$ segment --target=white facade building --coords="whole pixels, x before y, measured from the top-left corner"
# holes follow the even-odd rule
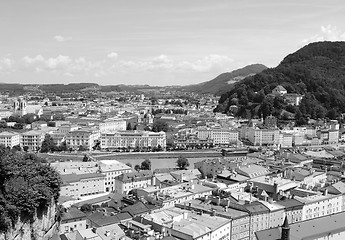
[[[163,150],[166,146],[166,132],[160,132],[136,131],[121,131],[113,133],[101,133],[101,149],[110,149],[127,147],[136,148],[136,147],[143,148],[149,148],[158,147],[160,146]]]
[[[13,146],[20,145],[20,134],[15,132],[5,131],[0,133],[0,145],[5,145],[3,146],[12,148]]]

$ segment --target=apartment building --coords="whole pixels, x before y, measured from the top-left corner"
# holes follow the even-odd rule
[[[20,134],[15,132],[9,131],[5,131],[0,133],[0,145],[5,145],[3,146],[12,148],[13,146],[20,145]]]
[[[197,200],[197,199],[189,201],[187,204],[176,204],[176,208],[177,207],[191,211],[206,213],[215,215],[217,216],[226,218],[231,220],[230,239],[239,240],[245,240],[249,239],[249,232],[250,220],[249,222],[250,217],[248,212],[243,208],[240,210],[228,207],[229,203],[228,200],[220,200],[219,206],[218,204],[211,204],[212,200],[207,197],[203,200]]]
[[[33,151],[38,151],[41,147],[42,143],[44,140],[46,133],[45,131],[39,130],[33,130],[26,132],[22,133],[21,143],[22,147],[28,147],[28,150]]]
[[[77,149],[81,146],[85,147],[87,150],[91,150],[95,145],[96,141],[98,140],[100,135],[99,132],[90,130],[78,130],[74,131],[70,131],[66,136],[66,142],[67,146],[73,148],[73,149]]]
[[[339,130],[324,129],[319,131],[318,130],[317,134],[320,139],[323,143],[330,144],[338,143],[339,141]]]
[[[296,196],[293,198],[304,204],[302,211],[302,221],[320,217],[333,214],[338,213],[342,211],[343,197],[342,195],[334,195],[328,194],[326,189],[323,195],[316,195],[304,197],[300,197]]]
[[[279,144],[281,148],[291,148],[293,143],[293,135],[288,133],[280,133],[279,136],[280,137],[279,140]]]
[[[145,224],[151,225],[154,230],[162,233],[165,235],[170,235],[179,239],[202,240],[229,240],[230,236],[231,220],[226,218],[217,216],[213,214],[199,214],[186,210],[173,207],[171,208],[149,214],[142,216],[139,221],[141,221]]]
[[[277,129],[265,129],[253,128],[249,128],[248,131],[248,138],[251,143],[255,146],[270,145],[278,145],[280,141],[279,130]]]
[[[140,148],[146,148],[161,147],[162,149],[166,148],[166,136],[165,132],[160,132],[138,131],[120,131],[113,133],[101,133],[101,149],[105,149],[128,148],[129,147],[133,149],[137,147]]]
[[[104,192],[110,192],[115,190],[115,177],[116,177],[124,173],[128,173],[132,171],[132,168],[121,162],[114,160],[101,160],[96,162],[92,161],[93,162],[57,162],[51,163],[51,166],[55,168],[61,175],[72,174],[78,174],[76,175],[91,173],[95,173],[100,172],[105,175],[104,184]]]
[[[104,191],[104,185],[106,175],[99,173],[92,173],[78,174],[73,173],[61,175],[62,181],[63,182],[61,186],[60,195],[63,196],[68,196],[76,199],[82,196],[91,195],[105,192]]]
[[[59,234],[71,232],[78,230],[82,230],[86,229],[87,223],[86,214],[74,207],[72,207],[68,209],[62,214],[61,222],[59,228]]]
[[[152,184],[152,178],[153,174],[152,171],[148,170],[143,170],[139,172],[136,172],[124,173],[119,176],[115,177],[115,192],[117,193],[126,194],[130,191],[135,188],[144,188]]]
[[[198,130],[197,135],[200,140],[204,140],[211,139],[213,140],[213,144],[219,145],[226,144],[234,144],[238,142],[239,136],[239,132],[237,131],[232,130],[228,129],[220,129],[216,128],[212,129],[205,128],[201,128],[199,129]]]

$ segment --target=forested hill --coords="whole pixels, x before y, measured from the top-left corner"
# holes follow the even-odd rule
[[[209,94],[220,95],[230,90],[234,83],[243,79],[246,77],[259,73],[268,68],[261,64],[254,64],[229,72],[223,73],[218,76],[212,80],[193,85],[186,86],[182,86],[181,89],[185,91],[194,92],[204,94]]]
[[[302,123],[307,117],[316,118],[328,117],[334,119],[340,115],[340,113],[345,112],[345,42],[317,42],[312,43],[289,55],[275,68],[267,69],[260,73],[245,79],[235,84],[232,90],[222,95],[215,111],[222,112],[228,112],[230,106],[236,105],[239,107],[236,113],[238,116],[249,117],[253,117],[272,114],[282,118],[282,113],[291,113],[296,114],[296,119],[302,117]],[[273,98],[270,94],[274,88],[280,84],[290,93],[297,93],[305,95],[303,99],[298,107],[293,107],[280,98]],[[290,116],[288,114],[284,117]]]

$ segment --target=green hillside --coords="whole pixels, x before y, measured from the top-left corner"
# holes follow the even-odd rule
[[[202,94],[209,94],[220,95],[230,90],[233,84],[247,77],[261,72],[268,68],[261,64],[252,64],[254,65],[249,65],[243,68],[229,72],[223,73],[213,79],[209,81],[194,85],[180,87],[185,91],[194,92]]]
[[[230,106],[238,105],[238,109],[234,114],[244,117],[256,117],[272,114],[282,118],[282,113],[288,112],[296,114],[296,118],[302,124],[304,119],[311,118],[319,118],[328,117],[333,119],[338,117],[341,113],[345,111],[345,42],[319,42],[312,43],[289,55],[275,68],[267,69],[260,73],[250,77],[248,77],[234,85],[233,89],[222,95],[219,101],[219,104],[215,110],[217,112],[229,112]],[[298,107],[289,105],[282,98],[273,98],[269,95],[277,85],[281,85],[290,93],[297,93],[305,95],[303,99]]]

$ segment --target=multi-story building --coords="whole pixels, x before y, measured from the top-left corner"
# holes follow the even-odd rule
[[[0,145],[5,145],[3,146],[12,148],[13,146],[20,145],[20,134],[15,132],[7,131],[5,131],[0,133]]]
[[[101,160],[99,164],[99,168],[102,173],[106,175],[105,180],[105,187],[104,191],[107,192],[111,192],[115,190],[115,179],[116,177],[122,175],[120,174],[128,173],[132,172],[132,168],[123,163],[119,162],[115,160]]]
[[[110,133],[118,131],[122,131],[126,130],[127,125],[126,124],[126,120],[122,119],[114,118],[109,118],[111,119],[107,119],[99,123],[99,129],[101,133]]]
[[[239,134],[238,131],[234,131],[225,129],[214,129],[212,132],[212,136],[210,137],[214,140],[214,144],[233,144],[237,143],[239,138]]]
[[[152,178],[153,174],[152,171],[148,170],[143,170],[139,172],[136,172],[124,173],[119,176],[115,177],[115,192],[118,193],[125,194],[132,190],[132,189],[139,188],[144,188],[152,184]]]
[[[155,147],[165,149],[166,147],[166,136],[165,132],[160,132],[138,131],[121,131],[113,133],[101,133],[101,148],[104,149],[129,148],[127,147],[134,148],[153,148]]]
[[[204,140],[211,139],[212,137],[212,129],[203,127],[199,127],[201,128],[198,128],[197,135],[198,138],[202,140]]]
[[[311,239],[315,239],[340,240],[345,239],[345,230],[344,226],[345,216],[345,212],[339,213],[322,217],[296,223],[289,224],[288,220],[286,219],[281,227],[274,228],[256,232],[256,236],[258,240],[290,240]]]
[[[104,185],[104,192],[109,192],[115,190],[115,177],[116,177],[124,173],[128,173],[132,171],[131,167],[130,167],[125,164],[115,160],[101,160],[96,162],[95,161],[87,162],[57,162],[51,163],[51,166],[55,168],[61,175],[71,174],[74,173],[78,175],[80,174],[93,173],[97,173],[97,172],[105,174]]]
[[[302,221],[320,217],[333,214],[338,213],[342,211],[343,197],[342,195],[333,195],[327,194],[327,189],[323,195],[316,195],[305,197],[300,197],[296,196],[293,198],[304,204],[303,206],[302,213]]]
[[[249,141],[254,145],[256,146],[269,145],[278,145],[280,141],[279,132],[279,130],[277,129],[265,129],[253,128],[249,128],[248,137]]]
[[[221,129],[215,128],[211,129],[205,128],[199,128],[198,131],[197,135],[199,139],[204,140],[211,139],[213,140],[213,144],[220,145],[226,144],[226,145],[230,144],[234,144],[238,142],[239,136],[239,132],[237,131],[232,130],[228,129]]]
[[[78,130],[80,128],[76,125],[70,124],[66,123],[68,124],[63,124],[58,127],[58,131],[60,134],[67,135],[69,132]]]
[[[44,131],[38,130],[33,130],[26,132],[22,133],[21,144],[24,147],[28,147],[28,150],[33,151],[38,151],[41,147],[42,143],[44,140],[46,134]]]
[[[285,209],[285,215],[287,218],[289,223],[293,223],[297,222],[302,221],[302,212],[303,206],[304,204],[299,201],[295,199],[287,199],[283,201],[277,201],[276,204],[278,204],[284,207]]]
[[[202,240],[230,240],[230,236],[231,220],[223,217],[217,216],[213,214],[200,214],[194,213],[188,210],[172,207],[174,208],[167,209],[157,212],[144,215],[138,220],[141,221],[145,224],[151,225],[154,230],[162,233],[165,235],[170,235],[179,239]]]
[[[66,142],[67,146],[72,148],[77,149],[81,146],[82,146],[88,150],[90,150],[95,146],[96,142],[99,138],[100,135],[99,132],[90,130],[77,130],[75,131],[70,131],[66,136]]]
[[[280,136],[279,143],[280,147],[283,148],[290,148],[292,147],[293,139],[293,135],[288,133],[280,133],[279,138]]]
[[[207,177],[210,176],[215,176],[218,174],[222,173],[223,170],[229,168],[233,168],[237,167],[237,164],[229,159],[214,158],[212,159],[206,159],[202,161],[194,163],[194,168],[199,170],[202,175]]]
[[[82,230],[86,229],[87,222],[86,215],[85,213],[74,207],[72,207],[67,209],[66,210],[62,215],[61,222],[59,227],[60,231],[59,230],[60,234],[65,233],[72,232],[78,230]]]
[[[194,181],[190,181],[167,187],[151,186],[144,188],[140,188],[136,189],[137,196],[141,197],[142,196],[149,202],[157,205],[163,208],[161,209],[174,207],[177,204],[185,203],[192,200],[207,196],[212,194],[213,188],[201,185]]]
[[[260,202],[256,201],[258,202],[254,202],[247,204],[243,205],[250,215],[249,239],[251,240],[256,239],[255,232],[269,228],[270,220],[270,210],[265,205]]]
[[[266,206],[269,210],[269,221],[268,225],[270,229],[271,228],[281,226],[282,222],[284,221],[285,215],[285,209],[283,206],[276,204],[272,202],[262,201],[260,201],[262,204]]]
[[[279,177],[265,176],[260,176],[262,177],[257,177],[249,181],[250,186],[259,190],[265,191],[267,195],[268,194],[269,198],[273,198],[274,200],[278,200],[279,196],[288,196],[290,190],[296,188],[299,184],[294,181],[289,180],[291,179],[287,179]]]
[[[200,200],[192,200],[185,204],[177,204],[175,206],[183,209],[192,210],[196,212],[201,212],[215,215],[217,216],[226,218],[231,220],[230,239],[239,240],[249,240],[249,228],[250,224],[249,220],[250,218],[248,213],[243,207],[243,210],[239,210],[234,208],[230,208],[228,205],[228,200],[220,201],[219,205],[216,204],[214,205],[209,202],[213,201],[206,197],[204,201]]]
[[[82,196],[91,195],[101,193],[105,192],[104,191],[104,187],[105,175],[100,173],[92,173],[80,174],[70,173],[72,174],[67,174],[61,175],[62,181],[63,182],[61,187],[60,194],[62,196],[68,196],[76,199]]]

